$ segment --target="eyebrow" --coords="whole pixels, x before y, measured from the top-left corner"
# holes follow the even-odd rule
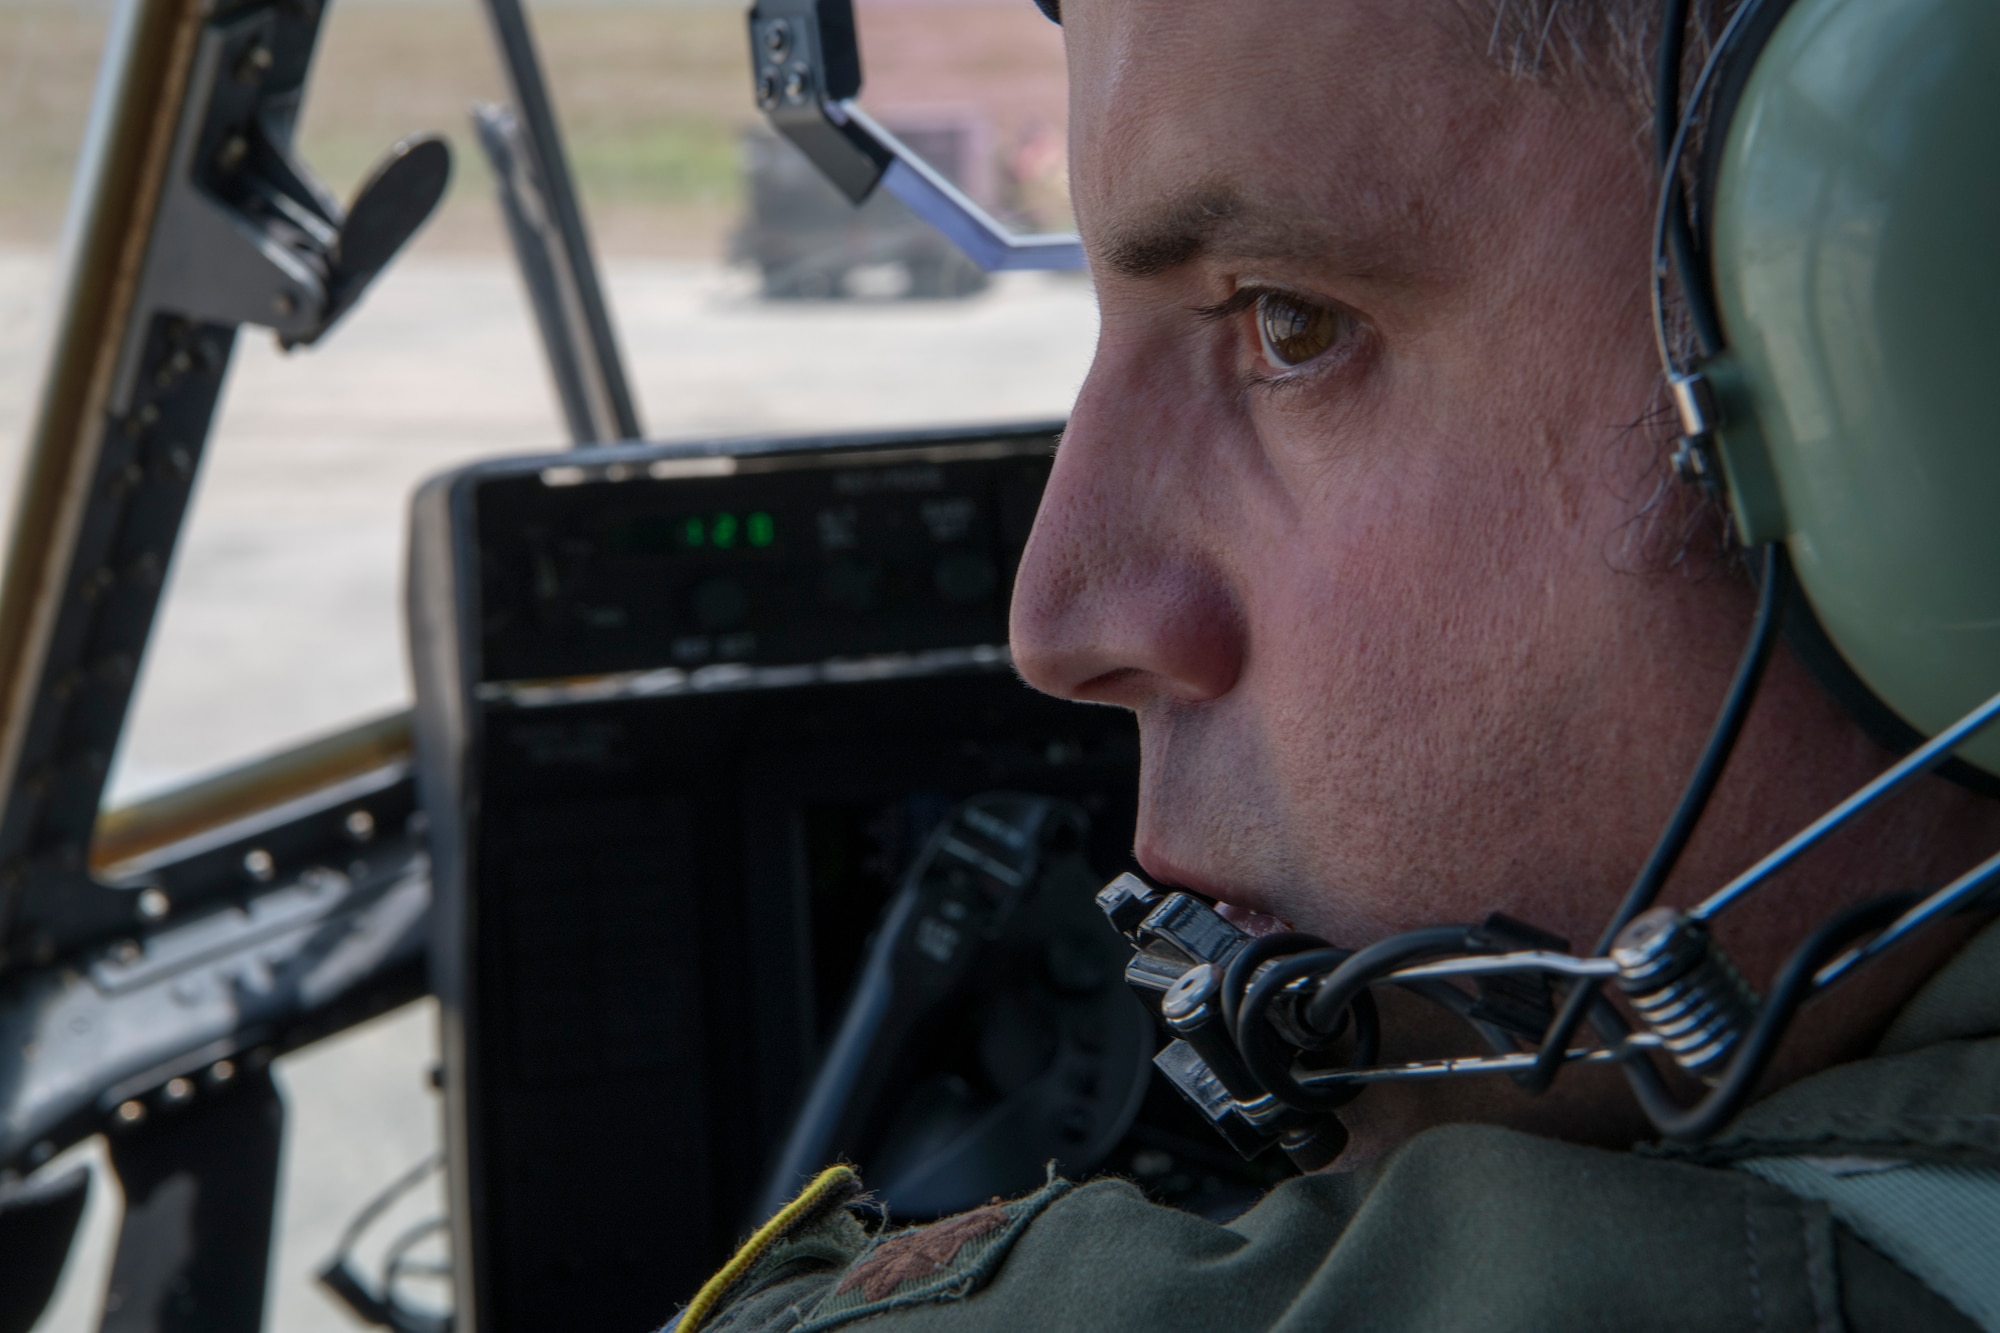
[[[1406,209],[1400,226],[1378,207],[1354,210],[1353,221],[1345,222],[1325,216],[1288,216],[1276,206],[1249,201],[1235,185],[1210,182],[1185,191],[1159,204],[1133,212],[1141,220],[1112,225],[1097,250],[1100,261],[1119,276],[1138,279],[1160,276],[1214,253],[1249,259],[1295,260],[1335,266],[1351,274],[1380,277],[1415,268],[1411,256],[1428,211],[1419,206]]]
[[[1151,216],[1141,225],[1112,233],[1102,248],[1103,260],[1115,271],[1128,278],[1154,277],[1192,262],[1206,250],[1219,230],[1242,215],[1242,196],[1231,186],[1211,185],[1186,193],[1151,211]]]

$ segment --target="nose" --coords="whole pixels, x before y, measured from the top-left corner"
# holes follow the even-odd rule
[[[1237,681],[1246,652],[1243,616],[1222,556],[1229,496],[1195,393],[1156,366],[1149,371],[1138,357],[1120,358],[1101,345],[1064,435],[1017,577],[1011,614],[1011,646],[1018,672],[1035,688],[1060,697],[1136,708],[1159,702],[1201,703],[1224,695]]]

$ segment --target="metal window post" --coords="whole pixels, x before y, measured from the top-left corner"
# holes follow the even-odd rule
[[[578,444],[640,438],[641,431],[548,92],[521,0],[485,0],[523,138],[514,147],[525,152],[530,175],[539,195],[541,228],[533,230],[543,254],[527,254],[528,230],[509,227],[533,297],[540,301],[537,273],[552,275],[557,310],[537,311],[560,394]],[[578,378],[588,417],[589,435],[580,434],[571,399]]]

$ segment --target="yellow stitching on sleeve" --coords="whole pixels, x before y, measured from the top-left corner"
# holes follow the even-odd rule
[[[794,1199],[755,1232],[724,1267],[704,1285],[682,1313],[675,1333],[695,1333],[713,1312],[725,1294],[750,1268],[767,1248],[801,1219],[815,1210],[833,1191],[850,1187],[858,1179],[850,1166],[836,1165],[825,1169]]]

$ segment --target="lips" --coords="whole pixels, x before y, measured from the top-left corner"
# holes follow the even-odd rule
[[[1180,888],[1213,900],[1218,914],[1242,931],[1253,936],[1261,936],[1292,928],[1279,918],[1232,901],[1230,891],[1219,887],[1197,874],[1173,863],[1150,849],[1140,848],[1137,858],[1148,876],[1161,885]]]

